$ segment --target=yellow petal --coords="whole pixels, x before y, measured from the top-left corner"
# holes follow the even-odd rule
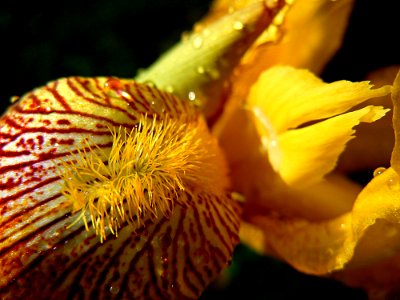
[[[359,194],[351,210],[338,216],[323,220],[317,220],[305,217],[300,214],[286,215],[272,208],[268,211],[258,209],[245,208],[246,221],[259,230],[242,230],[242,239],[255,246],[260,251],[281,258],[303,272],[322,275],[337,271],[349,269],[349,273],[342,271],[334,276],[342,278],[354,285],[361,286],[382,292],[386,289],[395,287],[398,282],[386,276],[379,277],[385,265],[387,272],[398,270],[398,260],[400,248],[400,220],[399,216],[400,206],[400,176],[394,168],[388,168],[387,170],[377,173],[373,179]],[[339,116],[331,120],[359,113],[370,108],[366,108]],[[393,101],[397,100],[396,88],[400,79],[397,77],[393,91]],[[264,246],[252,240],[256,236],[264,242]],[[362,270],[378,271],[376,274],[363,274]],[[396,154],[397,148],[393,153],[393,160],[396,164]],[[337,194],[332,194],[333,202],[335,197],[342,197]],[[357,278],[348,278],[352,274],[356,274]],[[394,265],[390,268],[391,260]],[[398,129],[395,124],[396,133]]]
[[[54,81],[25,95],[0,118],[0,297],[7,299],[63,299],[67,298],[108,299],[115,297],[122,299],[168,298],[175,299],[196,299],[206,287],[229,262],[234,246],[238,241],[239,211],[226,189],[227,177],[221,152],[217,150],[212,156],[220,162],[216,176],[223,177],[225,187],[217,193],[206,192],[198,177],[185,178],[192,182],[190,189],[176,191],[172,199],[156,199],[167,202],[172,211],[167,216],[148,213],[141,215],[141,222],[129,222],[119,219],[118,238],[110,234],[110,226],[103,228],[108,237],[102,244],[94,229],[85,230],[85,225],[73,208],[67,193],[63,194],[65,184],[75,187],[72,176],[79,176],[83,179],[91,173],[67,173],[64,162],[94,149],[108,153],[113,143],[112,128],[144,128],[138,122],[146,117],[164,120],[168,118],[198,125],[195,129],[203,132],[209,138],[193,141],[211,149],[217,146],[200,115],[187,101],[182,101],[172,95],[133,81],[113,78],[89,78],[73,77]],[[137,159],[147,156],[138,145]],[[85,191],[77,189],[75,194],[85,198]],[[87,185],[98,183],[99,178],[92,178],[94,182],[82,182]],[[200,161],[189,161],[189,165],[195,164],[204,165]],[[148,134],[158,133],[150,128]],[[216,181],[210,179],[213,187]]]
[[[281,40],[274,44],[266,47],[262,47],[263,39],[261,38],[253,49],[253,53],[248,53],[245,63],[257,62],[260,66],[259,70],[263,70],[277,64],[285,64],[300,68],[306,68],[311,70],[312,72],[319,73],[341,45],[344,33],[347,26],[348,20],[353,4],[353,0],[323,1],[294,0],[286,16],[281,29],[283,33]]]
[[[307,70],[297,69],[287,66],[278,66],[270,69],[264,72],[253,86],[248,97],[248,105],[258,107],[266,117],[277,135],[288,129],[297,127],[308,122],[328,118],[344,112],[368,99],[385,95],[390,93],[390,87],[386,86],[376,89],[372,89],[373,86],[367,82],[359,82],[355,83],[347,81],[338,81],[330,84],[325,83]]]
[[[362,122],[371,123],[385,115],[386,110],[381,107],[367,106],[367,107],[351,112],[340,115],[315,124],[298,129],[287,131],[278,136],[276,148],[272,155],[269,155],[271,162],[282,178],[287,184],[293,186],[300,185],[303,187],[314,184],[323,179],[324,176],[333,170],[340,155],[343,151],[347,142],[354,137],[355,130],[352,128]],[[279,156],[271,156],[274,154]]]
[[[214,131],[218,134],[222,131],[231,116],[232,112],[246,100],[250,87],[254,84],[261,73],[272,66],[282,64],[300,68],[306,68],[318,74],[340,46],[354,1],[349,0],[330,1],[326,0],[318,1],[296,0],[286,2],[293,2],[289,9],[281,13],[269,28],[276,31],[265,32],[247,53],[231,79],[233,85],[229,97],[228,104],[225,108],[225,113],[216,125]],[[225,1],[217,1],[221,5],[216,5],[218,11],[229,8]],[[236,1],[242,4],[243,1]]]
[[[400,178],[391,168],[374,178],[360,194],[351,212],[330,220],[317,222],[294,217],[290,218],[272,214],[256,215],[248,217],[248,222],[263,230],[265,243],[262,251],[272,254],[286,261],[303,272],[322,275],[348,267],[353,268],[377,262],[393,256],[400,251],[400,220],[398,214],[400,207],[399,200]],[[249,244],[253,243],[250,236],[242,236],[243,240],[250,239]],[[256,245],[260,251],[260,245]]]
[[[351,210],[352,205],[361,189],[358,185],[338,175],[329,175],[326,179],[306,189],[302,184],[289,187],[272,168],[266,155],[260,152],[261,142],[257,131],[253,124],[250,114],[244,110],[238,110],[231,122],[218,141],[225,152],[228,159],[232,183],[236,191],[241,193],[245,196],[246,202],[244,215],[263,212],[274,211],[286,216],[299,216],[312,220],[324,220],[335,217]]]

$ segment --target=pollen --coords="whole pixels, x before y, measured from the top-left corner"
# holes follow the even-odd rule
[[[166,118],[162,120],[143,116],[137,125],[132,128],[121,127],[111,128],[112,146],[105,151],[88,139],[79,148],[76,155],[72,155],[62,168],[61,176],[64,181],[63,193],[71,204],[73,212],[80,212],[76,223],[82,219],[88,231],[90,222],[102,242],[110,232],[117,236],[119,228],[126,224],[140,224],[145,217],[154,220],[162,216],[168,217],[175,205],[191,205],[190,201],[196,201],[196,193],[203,192],[219,195],[226,192],[228,187],[227,170],[224,158],[215,139],[209,132],[207,126],[202,118],[189,122],[179,118]]]

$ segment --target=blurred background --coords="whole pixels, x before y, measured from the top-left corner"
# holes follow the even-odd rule
[[[180,39],[182,32],[189,30],[196,21],[208,11],[211,0],[135,0],[59,1],[51,5],[40,0],[28,2],[3,1],[0,10],[0,113],[5,110],[12,96],[19,96],[30,90],[56,78],[74,75],[87,76],[111,75],[121,77],[133,77],[138,69],[148,66],[163,52]],[[337,282],[327,279],[300,274],[285,264],[266,257],[260,257],[242,245],[237,248],[231,268],[203,294],[202,299],[240,298],[255,299],[366,299],[366,295],[360,290],[348,288]],[[396,5],[396,1],[384,0],[358,0],[350,20],[350,24],[342,48],[327,66],[322,76],[325,80],[330,81],[341,79],[362,80],[369,71],[389,65],[400,64],[400,47],[397,40],[399,36]]]

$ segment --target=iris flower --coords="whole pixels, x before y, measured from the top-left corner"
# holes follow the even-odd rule
[[[186,38],[133,80],[110,77],[85,78],[81,77],[61,78],[26,94],[13,104],[0,120],[0,295],[6,299],[109,299],[196,299],[211,281],[229,264],[234,247],[241,240],[262,253],[279,257],[303,272],[320,275],[338,272],[337,277],[349,283],[344,269],[362,267],[391,258],[397,254],[398,216],[396,202],[400,188],[398,178],[398,152],[393,152],[391,168],[378,170],[374,179],[363,189],[350,181],[334,167],[348,142],[355,137],[355,127],[361,123],[372,123],[384,117],[389,109],[367,103],[371,99],[392,94],[394,101],[394,119],[398,120],[398,83],[375,88],[368,82],[324,82],[315,75],[339,47],[352,1],[250,1],[216,1],[210,12]],[[372,287],[379,289],[389,282],[383,280]],[[304,38],[303,30],[310,33]],[[396,138],[399,130],[395,125]]]

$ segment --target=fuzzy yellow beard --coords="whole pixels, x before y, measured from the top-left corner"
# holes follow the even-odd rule
[[[202,118],[188,123],[179,118],[175,119],[167,118],[160,120],[143,116],[137,126],[132,128],[121,127],[110,129],[113,141],[111,148],[106,151],[90,145],[90,141],[85,141],[81,148],[77,150],[77,154],[65,163],[61,176],[65,183],[63,193],[72,205],[75,212],[80,211],[78,221],[82,219],[87,229],[89,221],[102,241],[106,238],[108,230],[116,236],[123,223],[141,222],[141,217],[145,215],[155,219],[161,216],[168,216],[175,204],[190,205],[190,201],[195,201],[197,192],[207,193],[219,196],[226,192],[228,185],[225,163],[216,141],[210,134],[206,125]]]

